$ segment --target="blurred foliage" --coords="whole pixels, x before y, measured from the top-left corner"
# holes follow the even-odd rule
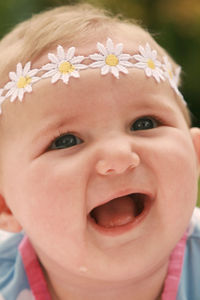
[[[200,126],[200,84],[199,80],[200,76],[200,1],[198,0],[136,0],[74,0],[10,0],[0,1],[0,38],[5,34],[12,29],[14,25],[45,9],[65,4],[74,4],[80,2],[87,2],[110,10],[115,13],[123,15],[124,17],[137,19],[142,22],[143,26],[153,33],[155,38],[172,56],[183,69],[183,83],[182,91],[186,99],[193,114],[193,126]],[[200,206],[200,192],[198,203]]]
[[[17,23],[44,9],[65,4],[72,4],[80,2],[88,2],[108,9],[115,13],[120,14],[126,17],[141,20],[144,27],[148,28],[151,33],[153,33],[156,39],[172,56],[183,68],[183,78],[182,91],[194,116],[193,121],[194,126],[200,126],[200,85],[199,81],[200,73],[200,0],[194,0],[133,0],[73,0],[8,0],[0,2],[0,38],[13,27]]]

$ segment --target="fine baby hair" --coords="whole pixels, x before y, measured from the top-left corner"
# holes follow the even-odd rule
[[[124,19],[88,4],[78,4],[58,7],[38,14],[18,25],[0,41],[0,142],[0,300],[180,300],[198,300],[200,293],[200,210],[195,206],[197,198],[200,160],[200,130],[192,127],[191,117],[187,102],[180,90],[181,68],[172,58],[138,22]]]

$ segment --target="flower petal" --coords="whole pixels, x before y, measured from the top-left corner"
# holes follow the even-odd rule
[[[17,89],[18,88],[14,87],[12,88],[6,93],[5,98],[9,98]]]
[[[89,67],[96,68],[102,67],[106,64],[105,63],[104,61],[96,61],[98,62],[91,63],[89,66]]]
[[[104,75],[108,74],[110,70],[110,67],[108,65],[104,65],[101,69],[101,74]]]
[[[48,56],[49,60],[53,63],[58,64],[59,63],[59,59],[56,57],[57,56],[52,53],[49,53]]]
[[[26,92],[31,93],[32,91],[32,86],[30,85],[28,85],[24,88]]]
[[[132,57],[131,56],[130,54],[120,54],[119,57],[118,57],[120,61],[123,60],[128,60]]]
[[[52,76],[51,83],[54,83],[58,81],[61,77],[61,76],[60,72],[58,72]]]
[[[66,84],[68,84],[70,75],[67,73],[68,74],[64,74],[62,77],[63,82]]]
[[[138,54],[134,55],[133,54],[133,58],[138,61],[141,62],[139,61],[143,62],[146,62],[147,58],[146,60],[146,57],[144,57]]]
[[[145,72],[148,77],[151,77],[152,75],[152,69],[147,67],[146,69],[145,67]]]
[[[77,57],[73,57],[70,62],[71,62],[71,64],[81,63],[85,58],[84,56],[75,56]]]
[[[159,73],[154,70],[152,73],[152,75],[156,80],[159,84],[160,82],[160,78]]]
[[[6,90],[8,90],[14,87],[16,87],[16,82],[11,81],[7,83],[4,88]]]
[[[146,57],[146,52],[144,48],[140,45],[139,46],[139,51],[143,57]],[[134,56],[135,56],[135,55],[134,54]]]
[[[18,78],[15,72],[9,72],[9,78],[13,81],[17,81],[18,79]]]
[[[118,80],[119,78],[119,69],[118,71],[117,67],[113,66],[111,66],[111,72]]]
[[[147,66],[147,64],[143,62],[139,62],[133,65],[135,66],[133,67],[145,69]]]
[[[99,52],[103,54],[103,56],[107,56],[108,54],[108,53],[106,49],[103,44],[102,44],[98,42],[97,45],[97,49],[98,47]]]
[[[69,61],[73,58],[75,51],[75,47],[70,47],[67,52],[66,56],[66,60]]]
[[[71,74],[70,75],[75,78],[79,78],[80,76],[79,72],[75,70],[76,71],[71,72]]]
[[[59,63],[59,60],[65,60],[65,52],[63,47],[59,45],[57,48],[57,56],[58,56],[57,60]]]
[[[128,74],[128,70],[123,66],[119,64],[117,65],[117,69],[125,74]]]
[[[22,72],[23,74],[22,64],[20,63],[18,63],[16,69],[16,74],[18,78],[23,75]]]
[[[114,48],[113,41],[109,38],[108,38],[106,43],[106,47],[108,51],[108,53],[114,53]]]
[[[10,99],[10,102],[14,102],[18,95],[18,89],[16,88]]]
[[[41,77],[32,77],[31,82],[31,84],[38,82],[40,79],[41,81]]]
[[[21,102],[23,99],[24,93],[24,89],[22,88],[20,88],[18,92],[18,97]]]
[[[100,54],[94,53],[96,54],[89,55],[89,58],[93,60],[100,61],[104,60],[104,56],[103,56]]]
[[[152,50],[151,54],[151,58],[154,60],[156,60],[157,56],[157,51],[156,50]]]
[[[56,65],[55,67],[55,64],[51,63],[49,63],[47,64],[43,66],[42,65],[42,70],[50,70],[55,69]]]
[[[57,73],[58,70],[54,69],[52,70],[51,70],[42,75],[41,79],[42,78],[46,78],[51,77],[56,73]]]
[[[33,69],[31,70],[26,74],[27,76],[32,77],[36,75],[39,71],[39,69]],[[25,76],[25,75],[24,74],[24,76]]]
[[[127,67],[134,67],[134,64],[128,61],[120,61],[120,65]]]
[[[31,63],[29,60],[28,64],[27,62],[22,73],[23,76],[26,76],[29,71],[30,71]]]
[[[74,67],[79,70],[83,70],[88,68],[88,65],[80,64],[75,64]]]
[[[120,43],[116,45],[115,49],[114,54],[117,56],[121,55],[121,53],[123,49],[123,45],[124,44]]]

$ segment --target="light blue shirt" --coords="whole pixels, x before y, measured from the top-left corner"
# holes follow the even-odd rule
[[[29,283],[26,274],[20,252],[18,249],[20,243],[24,236],[23,233],[15,234],[10,234],[0,231],[0,300],[38,300],[33,297]],[[189,228],[189,234],[187,239],[184,257],[183,267],[180,279],[178,292],[176,300],[200,300],[200,209],[196,208],[192,217]]]

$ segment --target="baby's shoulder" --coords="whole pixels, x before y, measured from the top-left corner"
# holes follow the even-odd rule
[[[188,235],[186,245],[184,257],[184,261],[182,271],[177,298],[177,300],[181,300],[186,299],[195,300],[199,299],[200,291],[200,208],[195,208],[190,224],[188,231]]]
[[[20,253],[18,249],[20,243],[24,236],[22,233],[17,234],[13,234],[5,232],[0,230],[0,300],[11,300],[32,299],[32,297],[29,297],[30,292],[28,291],[29,286],[24,270],[23,264],[22,262]]]
[[[189,227],[188,232],[188,237],[189,241],[191,238],[191,240],[195,239],[195,240],[200,242],[200,208],[196,207],[194,210]]]
[[[6,278],[6,274],[11,272],[11,269],[14,267],[17,255],[18,250],[18,246],[22,238],[22,235],[20,234],[14,234],[3,231],[0,230],[0,289],[4,278],[5,279]]]

